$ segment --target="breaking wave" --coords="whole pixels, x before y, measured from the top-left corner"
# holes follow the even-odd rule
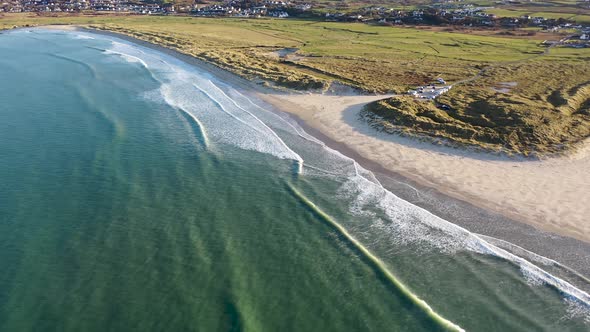
[[[171,58],[162,59],[159,54],[155,55],[125,43],[113,42],[112,47],[105,51],[108,54],[114,54],[122,57],[127,61],[140,64],[149,72],[152,77],[161,83],[160,90],[161,95],[168,104],[189,114],[202,129],[203,140],[209,142],[233,145],[246,150],[250,150],[273,155],[282,159],[290,159],[302,166],[304,160],[288,146],[267,124],[246,108],[242,106],[228,96],[208,75],[200,73],[178,60]]]

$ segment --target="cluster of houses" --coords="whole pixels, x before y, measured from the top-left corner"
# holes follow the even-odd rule
[[[89,3],[85,0],[68,0],[59,2],[55,1],[41,0],[24,0],[20,1],[5,2],[0,5],[0,12],[66,12],[73,12],[90,8]]]
[[[362,8],[350,15],[349,13],[348,18],[360,17],[363,20],[378,20],[382,23],[388,22],[395,23],[417,23],[427,21],[437,21],[459,22],[471,18],[477,18],[480,20],[494,19],[496,15],[488,14],[484,11],[489,7],[476,7],[471,4],[451,5],[441,6],[441,3],[434,3],[431,8],[405,11],[379,6],[371,6]],[[346,19],[347,17],[338,13],[328,13],[326,16],[330,18],[341,18]]]
[[[567,27],[562,25],[560,28],[576,29],[579,34],[575,34],[564,37],[559,40],[545,40],[540,44],[546,47],[555,47],[580,48],[590,48],[590,27],[587,27],[576,25],[567,24]]]
[[[468,26],[493,27],[513,28],[534,27],[538,27],[549,30],[552,29],[559,29],[567,23],[566,19],[550,19],[542,17],[533,17],[526,15],[519,17],[500,17],[487,11],[493,7],[477,7],[472,4],[454,3],[446,2],[444,3],[438,3],[424,9],[403,11],[398,9],[376,6],[365,7],[345,14],[340,11],[330,12],[324,14],[327,21],[342,21],[346,22],[355,21],[390,25],[401,24],[455,25]]]
[[[340,10],[328,12],[317,10],[304,0],[227,0],[213,4],[201,4],[204,0],[195,0],[195,4],[175,7],[172,3],[160,4],[156,1],[134,0],[0,0],[0,12],[79,12],[84,11],[132,13],[137,14],[173,14],[180,13],[198,16],[227,17],[268,17],[285,18],[303,16],[332,21],[361,22],[386,25],[405,24],[450,25],[511,28],[538,27],[551,31],[572,28],[582,30],[588,26],[575,26],[563,19],[550,19],[525,15],[520,17],[498,17],[487,12],[492,7],[481,7],[466,3],[461,0],[443,0],[435,3],[427,8],[404,11],[397,9],[380,6],[370,6],[353,10]],[[577,42],[567,44],[571,47],[589,47],[588,38],[590,31],[583,31]]]
[[[213,5],[211,6],[199,7],[197,6],[193,12],[194,15],[199,16],[210,16],[219,17],[223,16],[232,17],[258,17],[267,16],[283,18],[289,17],[288,13],[284,11],[280,10],[274,10],[270,9],[264,5],[258,6],[253,6],[249,8],[235,7],[232,5]]]
[[[156,3],[147,3],[137,4],[126,2],[119,0],[89,0],[94,1],[91,5],[91,10],[99,11],[114,12],[126,12],[140,14],[158,14],[175,13],[175,7],[171,4],[160,5]]]
[[[266,0],[262,1],[254,2],[246,0],[232,0],[222,5],[217,4],[201,6],[196,5],[192,13],[197,16],[214,16],[237,17],[264,17],[262,16],[281,18],[287,18],[294,15],[311,10],[312,6],[308,3],[296,3],[289,1]]]
[[[566,47],[575,48],[590,48],[590,27],[585,27],[587,28],[582,28],[579,30],[580,34],[575,35],[571,36],[564,41],[563,40],[562,46]]]
[[[436,82],[424,86],[420,86],[407,92],[408,95],[413,96],[418,99],[427,100],[433,100],[439,96],[449,91],[452,87],[451,85],[447,85],[444,79],[440,78],[436,78]]]
[[[0,12],[80,12],[85,11],[108,12],[119,12],[139,14],[174,14],[178,13],[191,14],[198,16],[221,16],[244,17],[259,17],[266,16],[280,18],[285,18],[305,12],[309,12],[312,8],[311,4],[299,1],[295,2],[279,0],[229,0],[209,5],[200,3],[204,1],[197,1],[192,5],[174,7],[172,3],[161,4],[157,1],[133,0],[0,0]]]
[[[125,0],[17,0],[10,2],[5,2],[0,5],[0,11],[9,12],[77,12],[86,11],[109,12],[123,12],[141,14],[159,14],[174,13],[176,8],[171,4],[160,5],[156,3],[132,3]]]

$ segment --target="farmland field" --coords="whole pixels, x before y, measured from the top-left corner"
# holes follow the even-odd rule
[[[582,2],[574,1],[564,0],[562,1],[550,1],[534,2],[512,3],[504,5],[491,4],[494,8],[485,10],[487,13],[494,14],[500,17],[518,17],[526,15],[533,17],[543,17],[549,19],[565,19],[579,23],[589,23],[590,9],[587,5],[585,7]]]
[[[401,28],[381,27],[350,23],[337,23],[297,20],[277,20],[213,19],[182,17],[110,16],[48,17],[28,17],[21,14],[0,19],[0,26],[10,27],[14,25],[67,23],[78,24],[114,31],[166,46],[209,62],[249,79],[261,79],[280,86],[303,89],[314,88],[325,88],[334,80],[366,91],[383,92],[391,91],[400,92],[414,85],[425,83],[441,75],[451,82],[470,77],[487,65],[528,59],[544,52],[535,40],[482,36]],[[278,58],[272,53],[284,48],[297,48],[297,52],[294,57]]]

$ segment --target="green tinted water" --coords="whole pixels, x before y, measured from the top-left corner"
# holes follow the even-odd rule
[[[0,266],[0,331],[420,331],[444,330],[444,325],[411,296],[423,297],[436,313],[466,329],[477,330],[585,330],[583,318],[570,318],[562,297],[554,288],[527,284],[517,267],[497,258],[462,251],[446,253],[433,249],[421,252],[422,241],[393,242],[384,228],[366,227],[382,216],[368,214],[360,216],[349,211],[350,197],[342,193],[340,179],[297,175],[292,161],[219,141],[205,144],[207,132],[214,136],[216,128],[200,126],[191,116],[152,97],[162,80],[137,62],[102,52],[111,42],[105,39],[79,39],[72,32],[20,31],[0,36]],[[360,241],[357,245],[342,231],[326,220],[330,218],[343,226]],[[370,247],[378,264],[363,251]],[[408,286],[411,294],[395,282]]]

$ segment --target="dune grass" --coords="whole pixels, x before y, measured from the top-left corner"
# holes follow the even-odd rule
[[[76,16],[38,17],[34,15],[5,15],[0,21],[0,27],[22,26],[26,24],[78,24],[118,32],[171,48],[209,62],[246,78],[275,85],[299,89],[327,89],[334,80],[361,90],[376,92],[402,92],[414,85],[422,84],[440,76],[450,81],[457,81],[475,74],[482,68],[490,64],[527,59],[543,51],[535,40],[503,38],[411,29],[299,20],[257,19],[215,19],[184,17],[131,16]],[[297,48],[297,57],[282,59],[270,55],[281,48]]]
[[[590,67],[581,61],[567,62],[543,59],[524,63],[496,67],[487,71],[478,79],[463,85],[459,85],[438,99],[438,103],[448,105],[449,109],[442,109],[432,102],[418,101],[408,97],[398,97],[372,103],[365,108],[363,116],[376,127],[389,132],[400,132],[408,134],[442,139],[447,142],[454,142],[512,154],[544,156],[568,151],[590,135]]]

